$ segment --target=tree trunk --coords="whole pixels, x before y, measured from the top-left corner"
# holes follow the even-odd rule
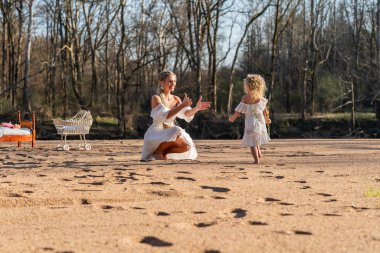
[[[33,0],[29,0],[29,5],[28,3],[29,10],[29,14],[27,32],[25,48],[25,56],[24,75],[23,98],[23,110],[29,112],[31,112],[30,98],[29,85],[29,69],[30,57],[31,39],[32,33],[31,35],[32,29],[33,8]]]
[[[351,84],[351,130],[355,130],[356,126],[355,121],[355,96],[356,78],[354,77],[352,77]]]

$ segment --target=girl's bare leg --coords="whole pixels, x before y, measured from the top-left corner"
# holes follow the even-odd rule
[[[257,147],[258,151],[258,157],[261,158],[263,157],[261,151],[259,144]]]
[[[251,150],[252,155],[255,161],[254,164],[259,164],[259,157],[258,150],[258,146],[255,146],[250,148]]]

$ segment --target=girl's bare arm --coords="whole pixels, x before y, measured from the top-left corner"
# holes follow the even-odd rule
[[[239,112],[235,112],[229,119],[230,122],[234,122],[235,121],[237,117],[239,117],[241,113]]]
[[[266,107],[263,112],[266,124],[269,124],[267,125],[271,124],[271,121],[269,117],[269,111],[267,107]]]

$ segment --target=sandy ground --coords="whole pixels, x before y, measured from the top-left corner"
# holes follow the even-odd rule
[[[365,192],[369,187],[380,189],[380,140],[360,139],[313,140],[274,140],[262,148],[264,157],[260,165],[254,165],[248,149],[241,146],[239,141],[195,140],[200,157],[195,161],[163,161],[143,162],[139,161],[142,145],[142,140],[90,141],[93,147],[90,151],[71,150],[58,152],[55,148],[57,141],[38,141],[35,150],[25,143],[20,149],[13,143],[0,143],[0,252],[197,252],[201,253],[228,252],[380,252],[380,197],[366,197]],[[77,141],[69,141],[76,145]]]

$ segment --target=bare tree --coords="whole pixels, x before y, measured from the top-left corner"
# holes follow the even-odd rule
[[[227,113],[231,113],[232,95],[233,85],[233,81],[236,69],[236,63],[239,55],[240,49],[246,37],[251,26],[254,22],[256,20],[265,13],[267,9],[271,6],[272,2],[272,0],[268,0],[263,6],[261,10],[255,13],[251,16],[248,19],[244,26],[244,29],[242,34],[236,47],[236,48],[233,59],[230,69],[230,78],[228,86],[228,96],[227,109]]]
[[[176,1],[168,0],[167,3],[169,7],[170,15],[172,19],[173,27],[171,30],[173,35],[186,56],[191,70],[195,73],[195,79],[196,95],[199,96],[202,94],[202,63],[206,36],[205,21],[205,14],[202,10],[202,5],[204,0],[187,1],[184,3],[177,3]],[[182,14],[187,19],[180,19]]]
[[[345,61],[347,65],[347,71],[350,78],[350,83],[352,84],[351,91],[351,128],[355,130],[356,126],[355,107],[356,99],[358,96],[358,83],[360,78],[359,75],[360,71],[359,67],[361,45],[362,41],[362,37],[364,22],[364,7],[365,3],[361,0],[352,0],[350,3],[346,0],[342,3],[344,3],[344,9],[348,26],[352,40],[353,44],[353,51],[348,60],[342,53],[341,56]]]
[[[317,79],[320,66],[328,59],[333,42],[327,42],[325,38],[322,30],[324,26],[324,22],[327,18],[327,1],[323,0],[311,0],[308,5],[309,9],[309,15],[307,19],[307,8],[306,1],[303,2],[305,24],[304,22],[304,59],[303,91],[303,100],[302,119],[306,119],[307,107],[308,107],[307,102],[308,98],[307,93],[308,88],[310,87],[310,114],[313,115],[316,110],[316,103],[315,103],[318,80]]]
[[[28,14],[28,23],[26,40],[25,47],[24,77],[23,96],[23,109],[30,112],[31,110],[30,98],[29,85],[29,71],[31,44],[32,31],[33,17],[33,4],[34,0],[27,0],[29,16]]]
[[[283,34],[285,30],[288,26],[293,18],[297,10],[301,0],[294,0],[288,1],[280,0],[276,0],[275,5],[274,26],[272,34],[271,55],[271,65],[270,70],[271,80],[268,91],[268,100],[272,101],[274,97],[274,92],[277,74],[278,67],[277,63],[277,59],[279,52],[279,44]],[[271,112],[272,118],[274,118],[274,111],[271,107],[272,114]]]
[[[17,98],[17,89],[19,81],[19,73],[21,62],[21,57],[22,28],[24,23],[23,14],[23,1],[1,1],[0,5],[3,22],[4,35],[3,38],[3,64],[2,68],[3,70],[4,82],[3,86],[5,86],[4,90],[1,94],[9,94],[11,104],[15,109]]]

